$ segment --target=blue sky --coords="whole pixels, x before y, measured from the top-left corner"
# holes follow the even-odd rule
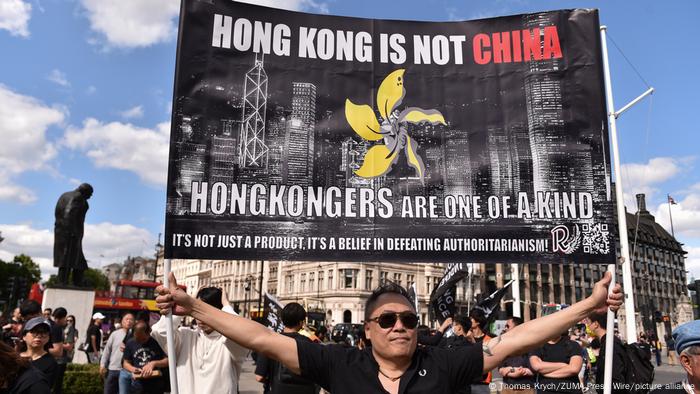
[[[92,267],[120,261],[128,255],[153,255],[158,233],[163,231],[166,172],[179,0],[0,0],[0,47],[3,53],[0,69],[0,230],[5,241],[0,244],[0,258],[7,259],[18,253],[27,253],[40,263],[45,276],[56,271],[52,268],[53,211],[57,196],[85,181],[96,187],[86,222],[85,253]],[[671,194],[679,204],[672,207],[676,235],[688,251],[687,270],[700,279],[700,150],[700,129],[692,118],[700,108],[700,78],[696,73],[700,66],[698,47],[700,3],[694,0],[666,2],[552,1],[352,0],[308,0],[248,1],[252,3],[316,13],[385,19],[453,21],[565,8],[600,8],[601,22],[609,27],[610,36],[634,66],[630,65],[613,43],[609,42],[615,106],[620,108],[652,85],[658,92],[623,115],[618,122],[626,199],[629,210],[635,212],[634,193],[646,192],[648,208],[666,228],[670,228],[666,193]]]

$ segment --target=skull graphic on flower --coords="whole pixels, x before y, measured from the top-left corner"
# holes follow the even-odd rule
[[[415,107],[409,107],[399,111],[399,107],[404,99],[406,91],[404,87],[404,69],[398,69],[387,75],[380,85],[376,95],[377,105],[381,118],[377,119],[373,109],[368,105],[356,105],[346,98],[345,107],[345,113],[346,119],[354,131],[362,138],[369,141],[378,141],[383,140],[383,142],[372,146],[367,152],[362,165],[354,174],[364,178],[373,178],[381,176],[389,172],[398,159],[401,151],[405,153],[408,164],[415,169],[418,178],[424,183],[425,167],[422,159],[417,153],[418,143],[408,135],[407,123],[418,124],[424,122],[432,124],[446,124],[443,115],[435,109],[427,110]]]

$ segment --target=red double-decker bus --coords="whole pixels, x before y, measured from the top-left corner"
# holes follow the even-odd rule
[[[94,312],[100,312],[109,317],[117,317],[128,311],[136,313],[142,311],[146,311],[155,313],[159,312],[154,299],[154,292],[156,287],[162,283],[157,282],[120,280],[118,281],[114,292],[110,291],[96,291],[94,302]],[[180,285],[178,286],[186,291],[186,286]]]

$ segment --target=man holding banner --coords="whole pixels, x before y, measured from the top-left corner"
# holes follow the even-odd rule
[[[447,350],[431,347],[417,350],[417,330],[418,318],[405,290],[394,284],[385,285],[374,291],[365,305],[365,333],[374,346],[365,351],[302,342],[274,332],[255,322],[222,311],[218,308],[188,295],[178,287],[174,275],[170,272],[170,287],[160,286],[156,289],[157,295],[156,302],[162,314],[190,315],[238,344],[278,361],[293,372],[310,379],[334,394],[386,391],[393,393],[452,393],[503,362],[510,355],[523,353],[540,345],[558,333],[562,332],[592,313],[603,313],[608,309],[617,310],[622,303],[623,295],[619,284],[608,294],[611,276],[608,272],[595,286],[591,296],[557,313],[527,322],[490,341],[482,347],[470,347],[454,350]]]
[[[454,262],[430,299],[441,322],[454,312],[454,284],[468,272],[464,259],[485,263],[614,264],[616,254],[608,129],[598,10],[564,10],[452,23],[394,21],[303,14],[229,1],[182,1],[171,127],[164,259],[199,259],[240,259],[297,261]],[[535,348],[591,313],[605,311],[609,273],[588,298],[563,311],[527,323],[482,345],[450,352],[438,348],[417,349],[416,309],[404,290],[381,288],[371,296],[365,309],[365,334],[374,346],[364,351],[301,343],[187,296],[174,282],[158,289],[161,313],[189,314],[232,340],[272,358],[334,392],[454,392],[501,363],[507,356]],[[606,303],[615,310],[621,303],[620,288],[615,288]],[[497,292],[483,310],[488,316],[497,302]],[[624,212],[618,222],[624,229]]]
[[[197,327],[194,331],[188,327],[181,327],[174,331],[175,355],[178,359],[177,368],[177,382],[181,393],[194,393],[198,392],[236,394],[238,390],[238,381],[242,367],[242,363],[249,351],[235,342],[229,340],[203,321],[197,318]],[[225,292],[216,287],[205,287],[198,290],[196,300],[220,312],[234,316],[235,312],[230,305]],[[166,347],[166,326],[170,322],[163,316],[152,328],[151,335],[171,357],[173,350]],[[179,327],[182,318],[176,317],[173,322],[175,327]]]

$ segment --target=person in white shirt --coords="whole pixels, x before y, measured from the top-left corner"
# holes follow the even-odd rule
[[[173,325],[179,329],[174,330],[175,353],[177,360],[177,380],[180,393],[189,393],[236,394],[243,361],[247,357],[249,350],[228,339],[201,321],[197,321],[197,328],[180,327],[182,316],[173,316]],[[228,313],[236,314],[228,301],[226,294],[221,289],[214,287],[206,287],[199,290],[196,297],[207,303]],[[162,317],[152,328],[151,336],[158,341],[166,353],[170,351],[166,345],[166,332],[167,322],[166,317]]]

